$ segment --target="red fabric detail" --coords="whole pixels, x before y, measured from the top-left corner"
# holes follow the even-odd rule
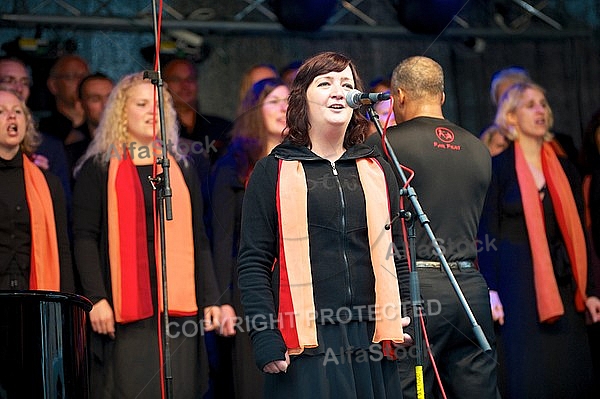
[[[153,311],[150,287],[146,222],[144,201],[144,197],[137,170],[131,159],[129,157],[121,162],[116,176],[115,187],[118,194],[118,204],[121,268],[121,283],[122,305],[121,314],[124,322],[128,322],[138,320],[152,316]]]
[[[279,294],[278,327],[281,333],[287,348],[299,348],[300,346],[298,335],[296,329],[296,325],[294,309],[289,283],[285,254],[284,250],[281,220],[278,220],[279,240],[279,265],[280,269]],[[277,185],[276,198],[277,214],[281,216],[280,201],[279,182]],[[281,166],[282,160],[279,160],[279,166]]]
[[[382,342],[382,352],[385,357],[390,360],[398,360],[397,353],[396,355],[395,347],[392,342],[393,341],[387,340],[383,341]]]

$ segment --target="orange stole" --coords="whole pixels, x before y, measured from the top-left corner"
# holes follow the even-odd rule
[[[30,290],[41,290],[60,291],[60,263],[54,213],[53,202],[47,182],[41,170],[23,154],[23,163],[26,197],[30,214],[31,236],[31,253]]]
[[[305,348],[313,348],[318,346],[310,257],[307,214],[307,189],[305,173],[300,161],[280,161],[280,166],[277,190],[277,205],[280,218],[280,288],[279,327],[290,354],[295,355],[302,353]],[[401,304],[399,288],[394,260],[388,253],[392,240],[391,230],[384,230],[385,224],[389,223],[389,202],[385,177],[379,163],[372,159],[358,159],[357,164],[360,179],[365,193],[368,233],[373,271],[375,276],[376,316],[375,331],[372,342],[392,341],[400,343],[404,341],[401,321]]]
[[[551,323],[564,314],[564,309],[560,296],[552,265],[552,261],[548,247],[542,203],[532,175],[521,148],[517,140],[514,147],[515,151],[515,164],[532,255],[534,279],[538,312],[540,322],[546,322]],[[587,256],[585,238],[573,195],[567,178],[561,166],[553,147],[548,143],[544,143],[542,149],[542,167],[556,216],[568,254],[574,279],[577,285],[575,296],[575,304],[578,311],[585,311],[585,289],[587,282]]]
[[[175,316],[195,315],[198,311],[196,301],[195,280],[195,263],[191,201],[189,192],[180,168],[175,160],[171,159],[170,177],[173,195],[172,199],[173,219],[165,222],[166,249],[169,314]],[[127,266],[132,267],[129,263],[132,260],[137,262],[139,257],[147,257],[147,253],[143,253],[135,248],[122,248],[121,234],[132,227],[124,226],[136,210],[124,208],[118,197],[116,187],[117,176],[130,160],[113,157],[110,161],[108,175],[108,221],[109,253],[114,310],[116,322],[125,323],[149,317],[153,314],[153,310],[147,307],[147,298],[138,298],[145,295],[143,287],[141,292],[132,292],[132,285],[137,285],[137,272],[127,272]],[[161,256],[157,231],[155,231],[155,254],[156,258],[158,301],[162,312],[162,289]],[[145,219],[138,225],[140,231],[136,233],[146,241]],[[132,304],[124,304],[128,297],[141,303],[133,306],[133,311],[122,311]],[[138,178],[131,183],[142,186]],[[143,210],[144,205],[143,201],[136,206]],[[146,276],[141,276],[141,282],[146,281]]]

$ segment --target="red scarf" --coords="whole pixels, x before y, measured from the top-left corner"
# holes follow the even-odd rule
[[[527,162],[518,141],[514,144],[515,152],[515,164],[532,255],[534,279],[538,313],[540,322],[552,323],[564,314],[564,310],[553,269],[546,233],[542,203],[535,183]],[[569,183],[555,152],[549,143],[544,143],[542,150],[542,168],[557,220],[568,254],[573,276],[577,286],[575,294],[575,304],[578,311],[585,311],[585,289],[587,282],[587,255],[584,235],[580,219]]]
[[[40,169],[23,154],[23,163],[26,197],[30,215],[31,237],[31,251],[30,290],[41,290],[60,291],[60,263],[54,213],[53,202],[46,179]]]
[[[125,323],[143,319],[153,315],[149,270],[145,207],[142,187],[137,170],[130,157],[112,157],[109,164],[108,185],[108,223],[109,253],[114,310],[117,322]],[[171,159],[171,176],[173,219],[165,222],[168,294],[169,314],[175,316],[197,315],[195,283],[195,265],[191,202],[189,191],[178,163]],[[158,302],[162,307],[162,277],[160,263],[161,257],[157,232],[155,230],[155,254],[156,258]]]
[[[308,233],[307,206],[307,188],[304,170],[301,161],[280,161],[277,191],[277,208],[279,216],[279,256],[280,272],[279,327],[290,354],[301,354],[305,348],[313,348],[318,346],[315,318],[315,312]],[[394,260],[388,253],[392,240],[391,230],[386,230],[382,227],[389,222],[390,207],[386,181],[380,165],[377,161],[368,158],[356,160],[359,176],[365,195],[369,241],[373,271],[375,276],[376,316],[375,330],[373,342],[403,342],[403,331],[401,323],[400,295]]]

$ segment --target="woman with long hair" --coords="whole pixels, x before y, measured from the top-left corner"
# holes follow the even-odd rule
[[[162,143],[156,139],[159,130],[155,88],[140,72],[124,77],[113,89],[93,140],[76,168],[77,174],[73,200],[74,242],[75,261],[83,292],[94,304],[89,316],[92,331],[90,343],[91,353],[90,376],[92,397],[105,398],[160,397],[163,388],[163,364],[165,357],[161,345],[163,300],[162,295],[161,250],[155,220],[157,216],[153,189],[148,177],[155,175],[153,169]],[[205,380],[200,368],[206,366],[203,331],[217,328],[219,315],[218,296],[208,241],[203,224],[203,205],[197,174],[178,151],[178,137],[175,112],[171,97],[165,92],[165,139],[169,152],[173,219],[165,221],[167,292],[170,321],[168,332],[170,342],[174,396],[184,398],[197,398],[201,394]]]
[[[243,314],[237,280],[236,262],[239,244],[242,203],[247,182],[257,161],[270,153],[273,148],[281,142],[286,122],[285,118],[289,93],[289,89],[283,81],[277,78],[267,78],[256,83],[250,88],[241,104],[232,132],[232,141],[225,156],[218,160],[213,173],[209,190],[213,256],[213,260],[220,289],[228,294],[222,299],[221,334],[226,338],[217,338],[217,344],[222,352],[220,363],[221,369],[231,360],[234,384],[232,385],[226,376],[217,379],[223,383],[216,384],[215,389],[233,389],[235,397],[247,399],[262,397],[263,374],[257,368],[246,366],[254,362],[246,327],[233,328],[236,317],[242,318]]]

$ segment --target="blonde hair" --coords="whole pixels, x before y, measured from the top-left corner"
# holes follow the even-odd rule
[[[492,142],[494,135],[498,134],[505,135],[505,132],[498,126],[494,124],[493,124],[489,126],[480,134],[479,139],[489,148]]]
[[[108,100],[98,127],[95,131],[94,137],[86,152],[77,163],[74,172],[76,176],[87,159],[96,157],[100,160],[105,160],[109,157],[97,157],[101,155],[111,154],[115,149],[119,151],[123,144],[127,144],[129,140],[129,133],[127,127],[127,116],[125,110],[126,102],[129,97],[129,91],[135,86],[151,82],[143,78],[143,71],[125,76],[119,81],[112,91]],[[177,160],[181,160],[182,156],[178,151],[178,126],[176,113],[171,95],[164,89],[164,119],[165,139],[171,149],[171,153]]]
[[[25,155],[30,156],[33,154],[41,142],[43,137],[38,133],[32,113],[23,101],[19,97],[14,91],[10,90],[2,89],[0,92],[4,92],[9,93],[17,98],[22,109],[26,120],[26,129],[25,134],[23,139],[19,145],[20,149]]]
[[[545,90],[537,84],[532,82],[525,82],[515,84],[508,89],[502,96],[499,101],[498,107],[494,122],[501,130],[505,132],[505,136],[509,141],[514,141],[518,138],[518,134],[512,125],[509,124],[507,120],[507,115],[516,111],[520,104],[525,91],[529,89],[536,90],[545,95]],[[547,105],[548,113],[548,122],[547,120],[548,129],[544,137],[544,141],[550,141],[553,139],[553,135],[550,130],[554,123],[552,110],[549,104]]]

